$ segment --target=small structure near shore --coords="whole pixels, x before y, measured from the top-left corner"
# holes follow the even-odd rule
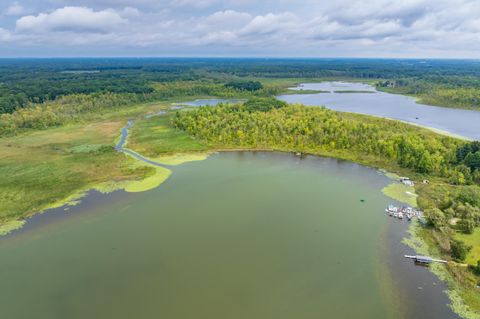
[[[400,182],[407,186],[414,186],[414,182],[407,177],[400,177]]]
[[[428,256],[423,256],[415,255],[417,256],[409,255],[404,255],[404,257],[410,259],[414,260],[415,263],[426,265],[430,264],[434,262],[443,263],[447,263],[447,261],[446,260],[436,259],[433,258]]]

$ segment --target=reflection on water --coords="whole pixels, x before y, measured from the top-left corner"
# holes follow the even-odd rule
[[[300,84],[298,87],[295,87],[289,89],[298,91],[305,90],[315,90],[333,93],[335,92],[350,91],[365,91],[376,92],[375,88],[367,84],[361,83],[356,83],[334,81],[334,82],[309,83]]]
[[[193,106],[213,106],[217,105],[221,103],[233,104],[243,102],[246,100],[238,99],[200,99],[193,101],[189,102],[181,103],[182,105]]]

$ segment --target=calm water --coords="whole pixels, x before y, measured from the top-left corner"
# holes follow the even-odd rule
[[[244,102],[246,100],[238,99],[200,99],[189,102],[183,103],[182,104],[182,105],[193,106],[213,106],[217,105],[221,103],[229,103],[231,104]]]
[[[359,113],[396,119],[405,121],[442,130],[472,139],[480,140],[480,112],[478,111],[446,108],[417,104],[413,98],[405,96],[380,92],[373,93],[334,93],[334,91],[345,91],[352,90],[361,91],[366,90],[371,91],[375,91],[374,87],[365,84],[340,82],[325,82],[321,83],[306,83],[301,85],[297,90],[317,90],[328,91],[332,93],[283,95],[278,98],[290,103],[299,103],[311,106],[325,106],[334,110]]]
[[[289,154],[269,153],[225,153],[215,155],[205,161],[186,164],[174,168],[172,177],[156,190],[137,194],[118,192],[108,195],[93,193],[66,214],[61,208],[32,218],[24,229],[0,239],[0,306],[2,318],[70,319],[81,318],[156,318],[183,319],[187,318],[230,319],[260,318],[264,319],[359,318],[378,318],[439,319],[456,318],[446,305],[447,300],[437,279],[425,269],[416,267],[401,255],[412,252],[400,243],[408,222],[391,220],[382,212],[390,201],[380,191],[389,181],[375,170],[348,162],[312,157],[299,158]]]

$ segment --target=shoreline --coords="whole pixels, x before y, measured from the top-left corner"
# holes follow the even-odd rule
[[[212,154],[218,153],[249,152],[256,153],[254,152],[275,153],[283,154],[287,156],[291,156],[300,157],[292,152],[269,150],[258,150],[260,149],[250,150],[240,149],[238,150],[230,149],[221,151],[217,150]],[[391,275],[388,269],[384,269],[382,265],[377,270],[380,282],[385,284],[381,289],[386,289],[395,283],[393,282],[384,282],[385,278],[381,276],[384,276],[388,274]],[[345,161],[342,159],[326,156],[322,156],[311,154],[303,154],[300,156],[310,156],[314,157],[318,159],[330,159],[338,161]],[[380,171],[382,176],[384,176],[387,180],[391,180],[394,178],[386,171]],[[90,195],[90,191],[87,191],[82,198],[78,198],[76,204],[83,204],[83,200],[85,196]],[[363,165],[363,167],[376,170],[377,168],[370,166],[365,165],[352,161],[347,161],[353,164]],[[391,309],[392,313],[404,312],[401,307],[394,308],[396,309]],[[386,300],[391,300],[395,294],[393,291],[389,296],[385,296]],[[408,234],[408,230],[403,232],[402,232],[401,236],[404,237]],[[50,213],[50,209],[42,212],[46,214]],[[62,212],[57,210],[56,212],[60,217]],[[60,210],[62,207],[61,205],[60,207],[55,207]],[[433,274],[438,277],[437,273]],[[103,193],[99,192],[102,194],[106,194],[108,193]],[[440,281],[443,279],[439,277]],[[392,199],[399,200],[394,198]],[[156,187],[160,187],[160,185]],[[26,222],[28,223],[28,219]]]
[[[66,199],[53,204],[41,211],[30,215],[22,221],[20,227],[13,229],[10,233],[1,234],[0,237],[14,234],[16,230],[20,230],[28,223],[28,219],[40,214],[49,213],[49,211],[62,208],[66,213],[70,207],[81,204],[83,199],[92,191],[96,191],[104,195],[121,190],[128,192],[122,183],[113,182],[109,185],[97,185],[78,192]],[[396,196],[392,196],[383,190],[389,186],[398,184],[394,176],[395,174],[375,166],[333,156],[305,153],[297,154],[293,151],[259,148],[253,149],[231,148],[217,149],[212,150],[209,154],[221,153],[248,152],[282,153],[300,157],[303,156],[310,156],[327,159],[333,159],[339,161],[347,161],[353,164],[357,164],[369,168],[378,170],[388,179],[393,180],[384,189],[380,190],[384,195],[400,202],[406,203]],[[467,310],[455,287],[450,288],[454,283],[454,279],[450,275],[443,265],[429,269],[437,278],[446,284],[449,288],[446,292],[451,303],[448,306],[457,314],[463,318],[470,319],[476,319],[480,318],[474,313]],[[423,254],[430,254],[434,248],[429,246],[417,233],[420,226],[418,221],[413,221],[402,236],[403,238],[402,244],[415,250],[416,253]],[[142,192],[161,187],[162,183],[147,189],[142,189],[137,192]],[[381,270],[382,273],[388,273],[388,270]],[[207,160],[208,156],[204,158],[199,160]],[[190,161],[186,161],[177,165],[180,165]],[[140,164],[148,165],[149,164],[141,162]]]
[[[140,181],[136,180],[132,181],[112,181],[95,185],[91,185],[86,188],[76,192],[64,199],[49,205],[40,211],[29,215],[32,216],[44,212],[53,208],[57,208],[65,206],[72,206],[78,204],[81,199],[91,190],[97,190],[101,192],[108,193],[120,189],[125,188],[127,183],[138,182],[142,183],[151,176],[147,176]],[[301,152],[300,156],[307,155],[326,158],[331,158],[343,161],[347,161],[371,168],[381,169],[386,167],[381,161],[377,161],[373,158],[364,157],[356,158],[352,158],[347,152],[319,150],[318,153]],[[260,148],[227,148],[218,147],[216,148],[210,148],[210,152],[270,152],[293,153],[297,153],[297,150],[290,149]],[[463,308],[459,308],[458,303],[459,296],[454,290],[449,295],[451,301],[456,312],[465,312]],[[442,134],[441,131],[413,123],[389,118],[382,118],[393,121],[397,121],[427,129],[437,134]],[[156,184],[149,188],[140,187],[140,191],[145,191],[160,186],[162,182],[166,180],[166,178],[158,184]],[[452,137],[451,133],[443,131],[443,135]],[[471,316],[466,318],[476,319],[479,317]],[[140,166],[144,165],[148,166],[148,163],[142,162]],[[352,114],[361,114],[365,116],[379,117],[357,113]],[[16,221],[18,226],[23,221]],[[141,161],[138,157],[135,162],[136,163]],[[409,172],[406,169],[402,171]],[[458,138],[458,136],[452,136]]]
[[[462,289],[448,270],[446,265],[437,263],[430,265],[429,270],[431,272],[440,280],[446,284],[447,288],[445,291],[450,301],[449,307],[459,316],[466,319],[480,319],[480,314],[479,314],[469,309],[469,307],[465,303],[459,292]],[[418,221],[413,221],[407,230],[408,236],[404,238],[403,243],[414,250],[419,254],[426,255],[439,255],[437,247],[433,247],[427,243],[424,237],[420,234],[424,229]],[[452,261],[448,262],[452,264]]]
[[[340,80],[323,80],[297,83],[296,88],[299,90],[289,90],[293,92],[288,94],[283,93],[277,96],[277,98],[283,95],[293,95],[297,94],[302,95],[315,94],[313,93],[301,93],[300,85],[312,83],[314,84],[321,83],[341,82],[348,83],[359,83],[371,86],[375,91],[355,92],[345,91],[321,92],[324,93],[340,94],[345,93],[382,93],[398,95],[413,99],[416,105],[421,106],[441,107],[448,109],[455,109],[473,111],[480,113],[480,109],[472,108],[467,108],[451,107],[439,105],[423,104],[420,97],[416,96],[390,92],[378,89],[374,84],[359,79],[358,81]],[[332,109],[324,105],[325,108],[338,112],[358,114],[396,121],[427,129],[442,135],[467,141],[474,141],[475,139],[464,136],[441,129],[409,121],[383,116],[358,112],[343,111]],[[304,90],[307,91],[316,91],[314,90]]]
[[[111,181],[98,184],[91,185],[76,191],[67,197],[47,205],[40,210],[27,215],[22,220],[15,219],[8,222],[4,225],[11,223],[17,227],[8,227],[8,232],[3,232],[0,226],[0,238],[22,228],[27,220],[36,215],[45,213],[52,209],[63,208],[73,207],[81,203],[81,200],[91,191],[97,191],[103,194],[108,194],[119,190],[123,190],[127,192],[141,192],[150,190],[161,186],[162,183],[168,179],[169,175],[157,185],[152,185],[149,188],[137,187],[141,189],[137,191],[128,191],[129,185],[136,183],[141,184],[153,176],[147,176],[140,180]],[[312,156],[333,159],[340,161],[346,161],[374,169],[381,170],[386,177],[388,172],[378,165],[369,164],[366,162],[356,161],[348,158],[325,153],[319,154],[304,152],[300,153],[293,150],[287,150],[263,148],[213,148],[206,152],[197,152],[183,153],[164,155],[167,162],[171,157],[174,160],[168,164],[161,164],[168,168],[190,162],[195,161],[199,161],[208,159],[209,155],[217,153],[246,152],[273,152],[289,154],[296,156]],[[157,167],[129,154],[129,152],[123,153],[127,157],[136,160],[131,166],[150,166],[156,169],[161,169],[165,167]],[[176,159],[180,156],[180,160]]]

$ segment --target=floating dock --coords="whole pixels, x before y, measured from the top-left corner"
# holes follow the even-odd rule
[[[404,255],[404,257],[410,259],[414,260],[415,263],[423,264],[427,264],[426,265],[434,262],[443,263],[447,263],[447,261],[446,260],[436,259],[433,258],[428,256],[424,256],[414,255],[416,256],[410,255]]]

